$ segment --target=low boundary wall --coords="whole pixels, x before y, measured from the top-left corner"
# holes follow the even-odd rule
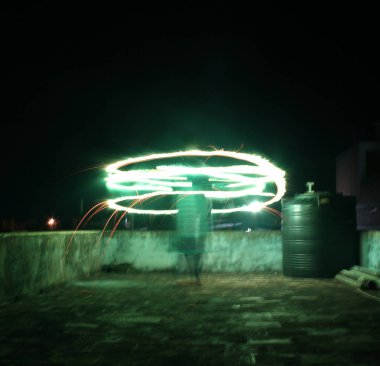
[[[0,296],[6,294],[13,295],[38,292],[48,287],[98,271],[102,266],[99,246],[95,245],[100,235],[98,231],[88,231],[86,232],[77,232],[73,238],[72,232],[38,232],[34,233],[20,232],[0,234]]]
[[[380,231],[364,231],[360,233],[360,257],[361,265],[365,267],[376,269],[380,269]]]
[[[78,231],[73,237],[73,232],[38,232],[34,233],[22,232],[6,233],[0,234],[0,297],[5,294],[14,295],[28,293],[37,293],[47,287],[91,274],[98,271],[105,265],[127,264],[138,270],[144,271],[181,270],[185,268],[183,256],[176,251],[176,241],[175,232],[169,231],[117,231],[113,237],[109,237],[110,233],[105,233],[101,241],[101,231]],[[256,230],[251,232],[229,231],[216,231],[210,235],[203,258],[205,271],[214,272],[282,272],[282,249],[281,230]],[[360,244],[361,260],[359,264],[366,267],[380,269],[380,231],[360,232]]]
[[[211,272],[278,272],[282,270],[282,244],[280,231],[259,230],[249,232],[227,231],[217,231],[210,234],[205,247],[205,252],[203,256],[203,270]],[[145,271],[181,269],[183,256],[176,251],[176,239],[175,232],[156,231],[150,232],[129,231],[117,233],[105,247],[105,255],[102,261],[106,264],[114,264],[131,263],[134,268]]]

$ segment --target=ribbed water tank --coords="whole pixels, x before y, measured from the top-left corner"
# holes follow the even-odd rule
[[[303,194],[299,194],[291,198],[283,198],[282,203],[283,218],[282,223],[283,253],[283,274],[292,277],[312,277],[327,278],[334,277],[340,270],[349,268],[359,262],[359,249],[356,222],[355,199],[351,197],[345,197],[339,194],[334,194],[327,192],[308,192]]]

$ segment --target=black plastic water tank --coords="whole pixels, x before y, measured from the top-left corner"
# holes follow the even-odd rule
[[[283,274],[292,277],[320,277],[325,278],[334,277],[340,270],[349,268],[359,262],[359,249],[356,222],[355,199],[351,197],[345,197],[339,194],[334,194],[327,192],[309,192],[290,198],[282,199],[283,213],[282,227],[283,249]]]

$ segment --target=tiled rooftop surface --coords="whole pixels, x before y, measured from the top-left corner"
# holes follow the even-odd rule
[[[170,273],[102,273],[56,287],[38,295],[9,299],[0,305],[0,365],[155,365],[292,365],[380,365],[380,305],[378,293],[372,292],[373,298],[333,279],[306,279],[288,278],[278,275],[246,274],[203,274],[203,286],[187,286],[177,283],[178,276]]]

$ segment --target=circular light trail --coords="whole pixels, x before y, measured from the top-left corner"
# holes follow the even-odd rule
[[[106,179],[107,187],[113,190],[131,193],[106,202],[109,207],[116,210],[140,214],[174,214],[179,211],[175,209],[154,210],[133,207],[138,204],[155,197],[192,195],[190,194],[202,194],[213,200],[223,200],[244,197],[250,198],[257,197],[265,198],[264,202],[252,199],[250,203],[238,207],[213,209],[211,213],[228,213],[242,211],[255,212],[281,199],[285,192],[285,172],[275,166],[267,160],[257,155],[230,151],[219,150],[213,151],[193,150],[189,151],[154,154],[123,160],[109,165],[106,169],[108,175]],[[152,169],[133,169],[132,167],[139,163],[159,161],[166,159],[174,161],[185,157],[200,157],[209,158],[213,157],[228,158],[238,161],[239,165],[193,167],[189,166],[169,165],[157,165]],[[192,190],[192,183],[188,176],[203,176],[213,189],[201,190]],[[276,186],[276,192],[265,191],[269,182]]]

